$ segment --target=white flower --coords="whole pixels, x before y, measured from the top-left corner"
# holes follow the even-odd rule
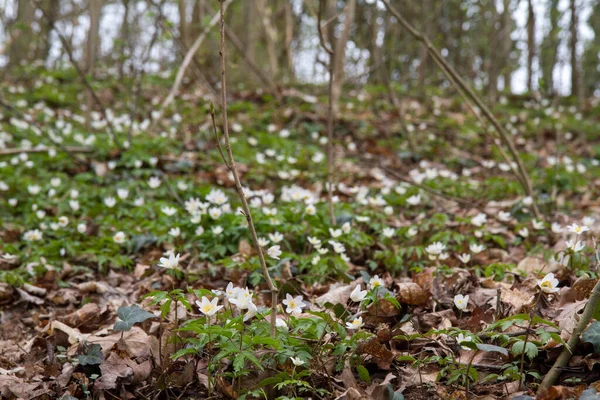
[[[237,293],[232,297],[228,297],[229,302],[235,305],[239,310],[248,309],[252,301],[252,295],[248,288],[242,289],[238,287]]]
[[[270,232],[268,235],[270,240],[274,243],[278,243],[282,241],[283,240],[283,236],[281,233],[277,232],[276,232],[272,234]]]
[[[228,198],[222,190],[218,189],[212,189],[208,195],[206,196],[206,200],[212,204],[221,205],[228,202]]]
[[[123,231],[118,231],[113,237],[114,242],[120,244],[124,243],[126,240],[126,236]]]
[[[225,229],[221,226],[219,225],[211,228],[212,233],[215,235],[220,235],[224,230]]]
[[[32,195],[36,195],[41,191],[41,187],[37,185],[29,185],[27,189],[28,189],[28,192]]]
[[[286,312],[291,314],[292,313],[300,313],[302,312],[302,308],[306,307],[306,305],[303,301],[302,296],[298,296],[294,297],[288,293],[287,292],[286,297],[282,302],[286,307]]]
[[[69,203],[70,208],[74,211],[78,211],[80,207],[80,205],[78,201],[76,200],[70,200]]]
[[[290,359],[295,366],[300,366],[306,363],[298,357],[290,357]]]
[[[481,213],[472,218],[471,223],[476,226],[479,227],[480,227],[485,224],[487,219],[487,215],[483,213]]]
[[[46,211],[44,210],[39,210],[36,212],[36,216],[40,219],[43,219],[46,215]]]
[[[332,238],[336,238],[342,235],[342,230],[340,229],[335,229],[329,228],[329,232]]]
[[[470,342],[472,341],[472,337],[470,336],[466,336],[466,337],[461,333],[459,333],[456,339],[457,343],[457,344],[462,345],[460,344],[466,342]],[[471,350],[470,348],[465,346],[460,346],[465,350]]]
[[[417,205],[421,202],[421,196],[419,195],[415,195],[411,196],[406,199],[406,202],[410,205],[416,206]]]
[[[187,183],[183,181],[179,181],[177,184],[177,188],[181,191],[186,191],[188,188],[189,187]]]
[[[471,259],[471,255],[467,253],[463,253],[463,254],[457,256],[457,257],[461,262],[465,264],[469,263],[470,259]]]
[[[254,303],[250,302],[248,304],[247,311],[244,315],[243,320],[244,322],[249,320],[255,316],[257,314],[258,310],[258,309]]]
[[[161,180],[157,177],[151,177],[148,182],[148,186],[149,184],[150,188],[155,189],[161,186]]]
[[[267,250],[267,254],[272,258],[279,260],[282,253],[282,252],[279,245],[276,245],[271,247]]]
[[[321,246],[321,240],[315,237],[308,236],[308,241],[315,249],[319,249]]]
[[[81,223],[77,225],[77,228],[76,228],[79,233],[85,233],[87,229],[87,225],[85,223]]]
[[[68,217],[64,216],[60,216],[58,220],[58,224],[62,227],[66,227],[68,225],[69,221]]]
[[[33,229],[35,230],[31,230],[24,233],[23,238],[26,241],[37,241],[42,240],[43,236],[42,232],[37,229]]]
[[[429,255],[434,257],[434,258],[438,256],[445,250],[446,246],[442,243],[438,241],[431,244],[426,247],[425,250]]]
[[[355,302],[360,302],[365,298],[367,294],[367,290],[361,290],[361,286],[359,283],[353,290],[350,295],[350,299]]]
[[[345,247],[342,243],[335,241],[331,240],[328,242],[332,245],[334,252],[335,252],[339,254],[343,253],[346,251]]]
[[[9,205],[13,207],[14,207],[18,204],[18,200],[15,198],[10,198],[8,201]]]
[[[181,233],[181,229],[178,227],[173,227],[168,231],[169,235],[173,236],[174,237],[179,237]]]
[[[73,199],[77,199],[79,195],[79,191],[75,189],[72,189],[70,192],[70,197]]]
[[[537,230],[541,230],[545,228],[544,223],[543,221],[539,221],[533,218],[532,223],[533,228]]]
[[[61,179],[59,178],[53,178],[50,180],[50,184],[52,187],[56,187],[60,186],[61,182]]]
[[[219,218],[222,214],[222,210],[221,209],[217,207],[212,207],[214,208],[210,208],[208,212],[211,218],[215,220]]]
[[[286,329],[288,328],[287,324],[283,319],[279,318],[277,318],[276,321],[276,327]]]
[[[179,263],[180,254],[174,255],[175,254],[170,254],[168,258],[164,257],[160,258],[159,262],[159,266],[168,269],[173,269],[178,267]]]
[[[305,209],[306,214],[309,215],[315,215],[317,210],[316,211],[316,207],[312,204],[308,204]]]
[[[165,206],[161,208],[161,210],[164,214],[168,216],[172,216],[176,214],[177,212],[177,208]]]
[[[321,259],[319,255],[315,255],[311,260],[311,264],[313,265],[317,265],[320,261]]]
[[[408,238],[413,237],[418,233],[418,229],[415,227],[411,227],[407,230],[406,234]]]
[[[114,207],[116,203],[116,199],[113,197],[107,197],[105,198],[104,199],[104,204],[109,208],[110,208]]]
[[[469,247],[470,251],[474,254],[477,254],[485,250],[485,246],[474,243],[471,243]]]
[[[323,255],[327,254],[329,250],[327,248],[321,247],[322,248],[317,248],[317,252],[321,255]]]
[[[469,300],[469,296],[467,295],[465,296],[458,294],[454,296],[454,303],[457,308],[458,309],[462,311],[466,309],[468,305]]]
[[[237,297],[238,294],[242,289],[238,287],[235,287],[231,281],[226,288],[225,293],[225,297],[228,299]]]
[[[348,234],[351,230],[351,226],[349,222],[345,222],[342,226],[341,228],[344,234]]]
[[[546,293],[554,293],[560,290],[557,288],[559,281],[555,278],[553,273],[549,273],[540,281],[538,281],[538,285],[543,292]]]
[[[264,247],[268,245],[269,244],[269,240],[265,238],[258,238],[258,244],[260,247]]]
[[[551,231],[554,233],[560,233],[563,231],[563,227],[558,223],[557,222],[553,222],[551,225]]]
[[[384,228],[382,233],[384,237],[390,238],[394,236],[395,234],[395,229],[390,227],[385,227],[387,228]]]
[[[527,238],[529,235],[529,230],[525,227],[518,231],[518,234],[524,238]]]
[[[523,200],[523,204],[527,206],[529,206],[533,204],[533,200],[531,196],[526,196]]]
[[[120,188],[121,189],[117,189],[117,193],[118,197],[122,200],[124,200],[128,197],[129,193],[129,191],[128,189]]]
[[[369,290],[377,289],[379,287],[384,287],[384,281],[377,275],[376,275],[372,277],[369,282],[368,285]]]
[[[359,318],[356,318],[352,321],[351,322],[347,322],[346,325],[348,329],[355,330],[359,329],[364,325],[362,317],[357,317]]]
[[[139,197],[134,200],[134,204],[136,207],[140,207],[144,205],[145,203],[145,199],[143,197]]]
[[[498,219],[501,221],[506,222],[510,220],[511,218],[511,212],[501,211],[499,212],[498,213]]]
[[[213,316],[217,312],[224,306],[218,304],[218,297],[213,298],[210,302],[204,295],[200,301],[196,300],[196,304],[199,308],[200,312],[207,316]]]
[[[585,226],[593,225],[595,221],[595,218],[587,216],[582,219],[582,224]]]
[[[204,228],[202,226],[198,226],[195,231],[195,235],[200,236],[203,234],[204,234]]]
[[[384,214],[388,215],[392,215],[393,213],[393,207],[391,206],[385,206],[383,210]]]
[[[573,224],[566,227],[569,231],[577,234],[578,235],[590,230],[588,226],[582,225],[584,226],[579,226],[578,224],[574,223]]]
[[[585,244],[579,241],[573,242],[575,241],[566,241],[566,247],[570,250],[574,252],[578,252],[585,248]]]

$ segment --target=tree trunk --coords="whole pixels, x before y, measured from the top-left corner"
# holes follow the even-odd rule
[[[488,100],[492,107],[495,103],[497,98],[498,80],[500,64],[500,60],[498,50],[499,39],[502,31],[496,28],[500,27],[499,20],[499,16],[495,2],[492,2],[490,10],[492,14],[490,32],[490,44],[488,74]]]
[[[333,77],[332,94],[331,92],[334,110],[334,115],[337,115],[339,107],[338,103],[341,94],[341,90],[344,79],[344,66],[346,51],[346,47],[352,25],[354,18],[356,6],[356,0],[348,0],[346,6],[343,16],[344,16],[344,23],[342,31],[339,37],[334,41],[335,45],[333,46],[334,54]]]
[[[528,9],[527,32],[527,45],[528,49],[527,66],[527,85],[529,92],[533,92],[533,63],[535,55],[535,15],[533,7],[532,0],[528,0]]]
[[[503,7],[503,13],[501,17],[501,21],[502,31],[500,35],[501,41],[501,51],[502,55],[500,60],[501,64],[501,70],[503,73],[504,87],[504,91],[511,91],[511,73],[512,65],[510,57],[511,55],[513,45],[511,37],[511,33],[513,28],[513,21],[511,16],[512,12],[511,5],[511,0],[504,0]]]
[[[423,99],[425,96],[425,82],[428,70],[427,65],[429,58],[427,50],[424,46],[420,46],[419,64],[418,73],[419,94]],[[428,37],[432,37],[431,33],[432,17],[431,13],[432,9],[432,4],[431,0],[423,0],[421,4],[422,4],[421,16],[423,19],[423,33]]]
[[[577,99],[579,107],[582,105],[581,78],[581,73],[579,66],[577,53],[578,37],[578,15],[577,0],[571,0],[570,5],[571,16],[570,25],[570,45],[571,79],[571,95]]]
[[[40,39],[36,53],[36,59],[46,61],[48,57],[51,45],[50,37],[55,25],[59,12],[59,0],[46,0],[41,4],[49,18],[40,21],[40,33],[39,35]]]
[[[190,44],[190,29],[189,25],[187,21],[187,0],[178,0],[179,24],[179,33],[180,39],[185,48],[189,48]]]
[[[125,65],[127,48],[129,47],[130,39],[129,13],[130,9],[129,4],[129,0],[123,0],[124,9],[125,9],[119,35],[121,43],[120,42],[118,65],[118,69],[120,78],[122,79],[124,75],[124,67]]]
[[[244,21],[245,25],[244,45],[246,50],[247,57],[253,62],[256,60],[256,55],[257,31],[255,22],[258,13],[256,8],[260,5],[253,1],[248,1],[244,3],[245,17]]]
[[[292,45],[294,30],[294,20],[293,15],[292,4],[289,0],[285,0],[283,4],[284,19],[285,25],[285,39],[283,49],[283,54],[286,65],[286,71],[287,77],[289,81],[293,81],[295,76],[294,69],[294,65]]]
[[[260,19],[262,23],[264,34],[266,50],[271,74],[276,81],[279,74],[277,54],[277,32],[272,23],[271,20],[272,11],[266,0],[255,0],[257,4],[257,11],[259,11]]]
[[[90,0],[89,9],[90,27],[88,33],[85,57],[85,72],[93,77],[96,58],[98,39],[99,41],[99,30],[102,7],[103,0]],[[91,92],[87,91],[86,126],[89,130],[91,119],[91,112],[94,104],[94,100]]]
[[[11,40],[8,55],[9,59],[8,64],[8,68],[20,65],[21,63],[30,59],[30,53],[33,34],[31,28],[35,15],[35,6],[33,2],[29,0],[19,0],[17,7],[17,14],[15,22],[12,27],[11,32]]]

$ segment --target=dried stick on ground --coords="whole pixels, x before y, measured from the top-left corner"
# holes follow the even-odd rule
[[[225,3],[231,0],[219,0],[220,4],[221,37],[220,48],[221,72],[221,92],[222,122],[223,136],[227,158],[223,160],[232,173],[235,183],[236,189],[242,205],[242,209],[250,230],[255,248],[257,252],[264,278],[271,293],[271,334],[274,338],[276,331],[276,313],[278,301],[278,289],[274,284],[269,273],[261,246],[258,243],[258,238],[249,207],[243,190],[232,151],[229,136],[227,114],[226,83],[225,66],[225,21],[224,17],[225,9]],[[215,132],[217,139],[217,146],[221,147],[218,132]],[[219,149],[222,155],[223,155],[222,149]],[[212,113],[214,119],[214,110]]]
[[[178,93],[185,74],[199,48],[206,38],[211,28],[219,22],[219,13],[215,13],[215,14],[207,25],[199,35],[193,44],[188,50],[178,71],[173,85],[167,97],[163,100],[156,116],[153,120],[151,131],[155,126],[161,120],[165,110],[173,101]],[[226,9],[228,7],[232,0],[226,0],[223,5]]]
[[[541,218],[536,199],[529,176],[515,147],[508,133],[483,102],[465,82],[449,63],[442,57],[437,49],[428,38],[414,28],[389,2],[389,0],[382,0],[387,9],[391,12],[401,25],[418,41],[422,42],[426,48],[428,53],[437,64],[443,65],[442,71],[449,79],[451,83],[464,92],[482,112],[486,118],[498,132],[500,139],[509,151],[517,165],[517,168],[522,178],[522,184],[526,194],[533,199],[533,211],[536,218]]]
[[[94,101],[99,108],[102,115],[106,122],[113,140],[117,148],[121,150],[121,146],[116,134],[114,127],[111,120],[107,116],[106,110],[102,102],[97,95],[95,91],[87,79],[84,73],[76,61],[69,44],[64,35],[57,29],[54,29],[68,57],[70,62],[76,71],[82,81],[88,92],[92,97]],[[43,17],[50,22],[51,18],[40,4],[39,0],[36,0],[36,4],[42,13]]]
[[[569,339],[566,345],[562,350],[551,369],[545,376],[539,388],[540,392],[550,389],[556,382],[560,376],[564,367],[568,364],[572,356],[572,352],[579,342],[580,336],[587,327],[600,303],[600,279],[594,287],[592,291],[589,299],[580,318]],[[597,268],[600,267],[600,256],[597,249],[595,239],[594,242],[594,248],[596,252],[596,256]]]
[[[327,185],[327,189],[329,212],[330,222],[333,227],[336,223],[333,204],[333,177],[335,160],[333,135],[334,129],[334,116],[333,93],[335,55],[332,45],[326,43],[323,32],[322,19],[322,15],[325,4],[325,0],[319,0],[319,8],[317,16],[317,20],[319,39],[321,46],[328,54],[329,59],[328,64],[329,81],[328,84],[328,107],[327,130],[328,141],[327,144],[327,164],[328,168]]]

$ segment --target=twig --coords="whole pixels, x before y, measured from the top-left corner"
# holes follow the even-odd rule
[[[264,278],[271,293],[271,336],[275,337],[276,331],[276,311],[278,300],[278,289],[274,284],[269,273],[262,249],[258,242],[258,237],[251,214],[238,173],[230,142],[228,126],[227,113],[226,84],[225,63],[225,3],[230,0],[219,0],[220,6],[221,39],[220,44],[221,78],[221,98],[223,139],[224,138],[229,167],[234,179],[237,192],[242,205],[242,209],[250,230],[255,248],[257,252]],[[216,146],[221,146],[219,141]]]
[[[58,29],[54,29],[73,67],[96,104],[100,109],[102,115],[106,122],[116,147],[120,150],[121,146],[111,120],[107,116],[106,109],[93,88],[82,70],[74,58],[73,53],[68,42],[63,34]],[[51,18],[40,4],[39,0],[35,0],[38,7],[41,11],[45,19],[50,22]]]
[[[516,149],[508,133],[483,102],[465,82],[449,63],[442,57],[437,49],[426,36],[415,29],[389,2],[389,0],[382,0],[387,9],[391,12],[401,25],[408,30],[413,37],[424,44],[428,53],[437,64],[443,66],[442,71],[449,79],[451,83],[464,92],[476,105],[497,131],[502,142],[508,147],[509,151],[517,165],[518,170],[523,180],[522,184],[526,194],[533,199],[533,211],[536,218],[541,219],[541,215],[538,208],[536,198],[532,186],[530,178]]]
[[[568,341],[566,346],[563,349],[550,370],[545,376],[538,390],[548,390],[558,379],[563,369],[568,363],[572,356],[571,352],[577,345],[580,339],[579,337],[587,327],[592,318],[597,307],[600,302],[600,281],[599,279],[592,291],[589,299],[579,320]],[[600,257],[597,250],[595,249],[597,261]]]
[[[217,12],[199,35],[193,44],[188,50],[178,71],[173,85],[166,98],[162,102],[157,114],[153,121],[151,131],[161,119],[165,110],[173,101],[178,93],[185,74],[197,51],[206,38],[211,28],[219,22],[219,13]],[[228,7],[232,0],[226,0],[224,5],[225,9]]]
[[[323,33],[322,20],[321,20],[324,7],[324,0],[319,0],[319,10],[317,16],[318,33],[320,43],[324,50],[328,53],[329,57],[328,70],[329,74],[328,91],[328,107],[327,130],[328,141],[327,144],[327,165],[328,169],[327,182],[327,192],[330,223],[332,226],[336,225],[333,203],[333,178],[335,158],[334,149],[334,125],[333,93],[334,71],[335,55],[333,49],[332,42],[327,46]]]

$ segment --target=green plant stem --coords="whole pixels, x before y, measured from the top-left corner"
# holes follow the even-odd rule
[[[207,386],[208,391],[208,395],[210,398],[212,394],[211,383],[211,370],[210,372],[211,356],[209,355],[207,350],[208,359],[207,366],[207,378],[208,388]],[[210,327],[211,327],[210,318],[211,317],[207,315],[207,326],[209,331],[208,336],[208,340],[206,348],[207,346],[208,348],[208,344],[211,343]]]
[[[568,363],[572,356],[571,349],[575,348],[579,342],[579,337],[587,327],[592,318],[597,307],[600,302],[600,279],[594,287],[578,323],[572,333],[570,338],[552,367],[545,377],[540,385],[540,390],[547,390],[557,381],[563,369]]]
[[[467,368],[465,384],[465,390],[466,400],[469,400],[470,396],[469,392],[470,382],[470,377],[469,373],[474,359],[478,352],[478,350],[475,350],[473,354],[468,363]]]
[[[540,291],[537,296],[529,316],[529,323],[525,335],[525,337],[521,356],[520,365],[520,373],[519,390],[522,390],[523,384],[525,380],[524,369],[524,361],[526,353],[526,348],[528,341],[529,335],[533,322],[533,314],[538,303],[543,293]]]

